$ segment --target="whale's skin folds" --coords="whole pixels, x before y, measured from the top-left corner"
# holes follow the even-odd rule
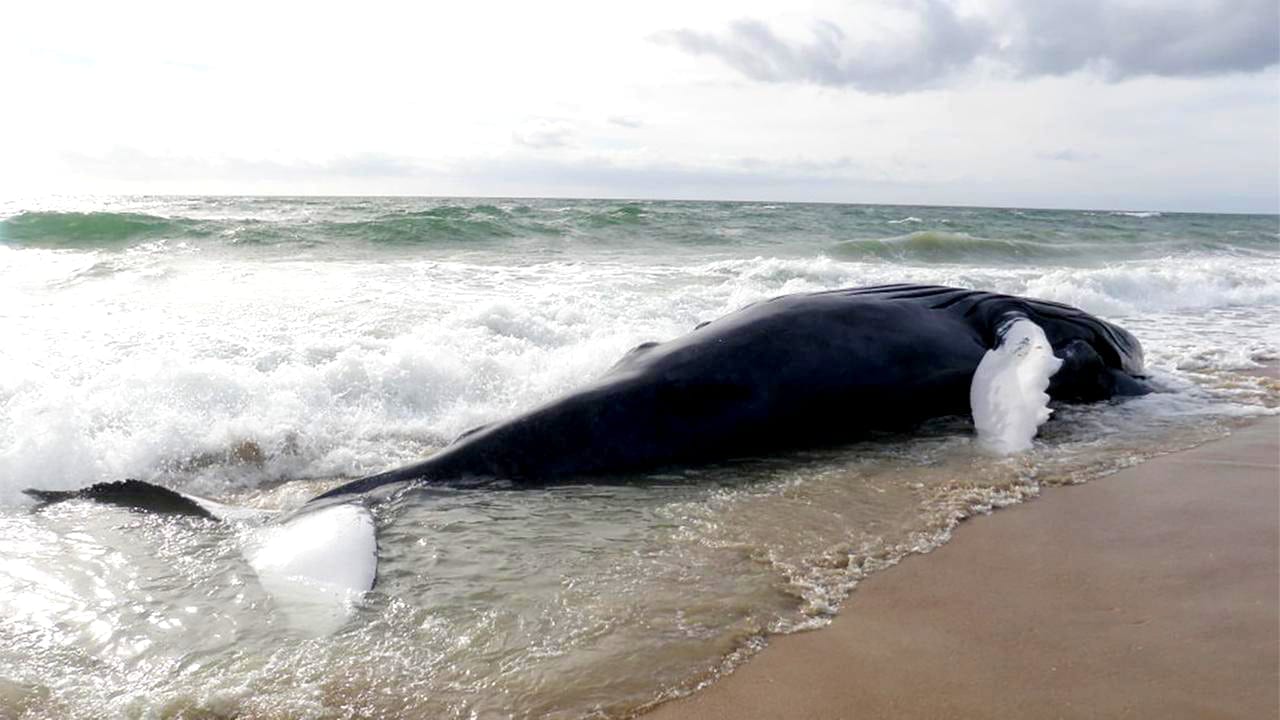
[[[1070,355],[1047,391],[1057,401],[1083,401],[1146,392],[1141,345],[1129,332],[1068,305],[993,293],[937,286],[889,285],[782,296],[753,304],[664,343],[647,343],[630,352],[602,377],[576,391],[518,416],[477,429],[423,462],[348,483],[315,499],[337,499],[399,482],[467,482],[497,479],[518,484],[533,484],[754,456],[770,450],[812,446],[852,440],[871,432],[901,430],[933,417],[968,414],[970,382],[986,351],[997,344],[1002,325],[1023,316],[1042,328],[1057,355]]]

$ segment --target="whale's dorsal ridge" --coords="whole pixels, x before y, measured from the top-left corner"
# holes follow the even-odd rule
[[[632,362],[645,355],[654,348],[662,344],[656,341],[648,341],[638,344],[626,353],[616,362],[611,366],[610,371],[626,368]]]
[[[480,425],[475,426],[464,431],[454,438],[450,444],[452,445],[460,442],[469,437],[481,432],[492,425],[492,423],[485,423]]]

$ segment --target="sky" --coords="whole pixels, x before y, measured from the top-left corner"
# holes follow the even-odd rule
[[[1280,212],[1280,4],[1273,0],[857,0],[845,2],[491,2],[441,3],[341,2],[44,2],[0,6],[0,92],[0,192],[8,196],[44,194],[285,194],[622,197],[1264,212]]]

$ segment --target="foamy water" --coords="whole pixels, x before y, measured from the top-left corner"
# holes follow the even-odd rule
[[[739,204],[319,199],[127,199],[13,202],[0,210],[0,536],[0,709],[33,717],[166,716],[198,711],[216,716],[321,717],[614,716],[696,686],[748,654],[769,634],[823,623],[862,576],[945,540],[958,518],[1034,495],[1045,484],[1088,480],[1152,454],[1219,436],[1246,417],[1275,412],[1277,387],[1239,371],[1278,357],[1280,227],[1275,217]],[[939,283],[1021,294],[1074,304],[1124,326],[1141,339],[1159,394],[1121,403],[1056,408],[1026,453],[997,458],[979,448],[968,419],[940,420],[909,436],[617,482],[516,492],[421,490],[379,507],[380,582],[335,634],[319,637],[295,625],[248,566],[236,528],[72,503],[32,514],[23,487],[72,488],[131,476],[257,508],[292,508],[334,483],[419,459],[467,429],[555,396],[601,373],[638,342],[673,338],[701,322],[775,294],[889,282]]]

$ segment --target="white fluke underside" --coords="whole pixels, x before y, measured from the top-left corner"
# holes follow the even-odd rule
[[[984,449],[999,454],[1012,454],[1030,449],[1039,426],[1048,420],[1052,412],[1048,406],[1050,399],[1046,391],[1052,377],[1062,365],[1062,360],[1053,355],[1052,347],[1041,328],[1029,319],[1019,318],[1006,325],[1000,332],[1001,339],[998,345],[986,353],[975,372],[970,389],[970,403],[979,442]]]

